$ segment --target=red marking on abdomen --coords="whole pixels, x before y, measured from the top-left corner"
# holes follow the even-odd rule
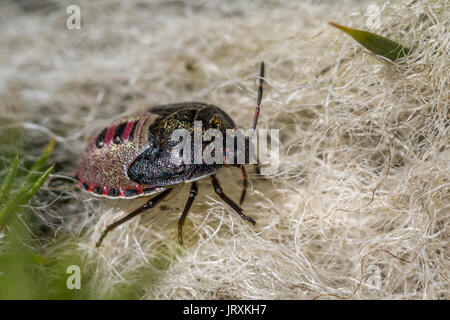
[[[117,127],[117,125],[112,125],[114,126],[109,127],[105,135],[104,143],[107,144],[109,144],[113,139],[115,131]]]
[[[131,121],[127,122],[127,123],[123,133],[122,138],[123,141],[127,141],[128,140],[134,125],[134,121]]]

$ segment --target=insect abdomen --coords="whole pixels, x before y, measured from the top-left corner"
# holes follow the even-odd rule
[[[127,175],[127,169],[138,155],[144,150],[147,144],[147,136],[148,127],[160,116],[147,112],[143,114],[123,118],[102,130],[87,145],[83,155],[76,175],[78,180],[88,191],[100,196],[114,198],[119,197],[136,197],[141,195],[154,193],[163,189],[152,186],[144,186],[130,180]]]

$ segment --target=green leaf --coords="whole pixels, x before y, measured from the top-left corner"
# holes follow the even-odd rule
[[[18,155],[16,155],[16,156],[10,167],[3,180],[2,184],[0,188],[0,206],[2,206],[7,200],[9,196],[13,182],[14,182],[16,176],[19,159]]]
[[[31,167],[29,172],[25,179],[26,183],[29,184],[38,176],[37,172],[40,172],[47,161],[55,145],[55,141],[53,138],[47,145],[46,147],[40,156],[33,164]]]
[[[384,57],[392,61],[396,61],[398,59],[406,56],[411,53],[411,49],[405,47],[398,43],[386,38],[370,32],[350,28],[331,22],[328,23],[333,26],[346,33],[352,37],[364,47],[371,52],[376,55]]]
[[[48,169],[39,177],[34,181],[32,185],[26,187],[13,198],[7,204],[0,212],[0,231],[2,230],[8,221],[15,211],[17,206],[26,204],[31,198],[40,188],[46,180],[53,169],[55,165],[53,165]]]

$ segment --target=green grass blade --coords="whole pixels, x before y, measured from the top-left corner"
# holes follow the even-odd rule
[[[352,37],[359,43],[368,50],[374,54],[384,57],[392,61],[396,61],[398,59],[406,56],[410,54],[411,49],[405,47],[398,43],[386,38],[370,32],[355,29],[346,27],[332,22],[328,23],[333,26],[346,33]]]
[[[20,205],[27,203],[31,198],[41,187],[48,177],[52,171],[54,167],[54,165],[53,165],[48,169],[38,178],[35,181],[30,187],[24,189],[21,193],[19,204]]]
[[[38,176],[37,172],[40,172],[47,161],[55,145],[55,141],[53,138],[47,145],[46,147],[40,156],[33,164],[31,167],[29,172],[25,178],[26,184],[30,184]]]
[[[55,165],[53,165],[48,169],[39,177],[34,181],[32,185],[26,187],[12,199],[8,203],[0,212],[0,231],[2,230],[8,221],[15,211],[17,206],[26,204],[31,198],[41,187],[46,180],[53,169]]]
[[[2,206],[6,202],[8,198],[13,184],[17,173],[17,169],[19,160],[19,158],[17,154],[16,156],[4,178],[2,184],[0,188],[0,206]]]

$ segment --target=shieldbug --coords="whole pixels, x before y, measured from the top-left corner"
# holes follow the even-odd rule
[[[153,208],[159,203],[172,191],[174,186],[183,183],[191,183],[190,193],[186,204],[178,222],[178,241],[183,244],[182,228],[187,215],[198,193],[197,180],[210,176],[216,194],[242,218],[254,225],[255,221],[244,214],[243,210],[225,194],[215,174],[224,166],[236,166],[241,169],[243,178],[243,188],[240,200],[241,206],[245,198],[247,186],[247,176],[244,165],[233,161],[231,165],[227,162],[210,164],[188,164],[184,163],[174,164],[171,160],[171,152],[174,147],[174,142],[170,140],[173,132],[177,129],[185,129],[192,133],[195,121],[200,121],[203,129],[217,129],[224,133],[228,129],[236,129],[235,124],[229,115],[217,106],[195,102],[156,106],[133,115],[122,118],[102,130],[90,140],[85,149],[76,173],[76,178],[82,187],[97,196],[129,199],[157,194],[143,205],[105,228],[95,246],[100,246],[107,233],[148,209]],[[259,115],[263,91],[264,64],[262,61],[260,69],[257,102],[252,124],[252,134],[245,137],[245,152],[250,148],[250,139],[255,131]],[[223,157],[227,158],[227,152],[231,153],[230,149],[223,149]],[[233,150],[234,158],[239,150]]]

